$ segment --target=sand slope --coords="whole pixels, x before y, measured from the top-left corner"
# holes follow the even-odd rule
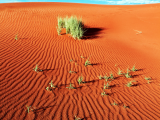
[[[0,4],[0,120],[7,120],[73,120],[75,115],[86,120],[138,120],[158,120],[160,117],[160,36],[160,4],[124,6],[100,5],[81,4],[61,3],[14,3],[10,4]],[[58,36],[56,28],[58,15],[62,17],[73,15],[81,16],[88,30],[85,39],[77,41],[65,34]],[[108,75],[112,72],[116,78],[110,84],[111,88],[104,91],[110,95],[102,97],[101,94],[105,80],[99,80],[98,75]],[[138,71],[131,73],[134,78],[127,78],[117,75],[118,68],[126,72],[127,67],[131,68],[135,64]],[[47,91],[46,88],[51,81],[58,87],[51,91]],[[78,85],[77,78],[82,74],[86,83],[82,85]],[[93,66],[84,67],[84,61],[89,57]],[[37,63],[43,72],[35,73],[33,69]],[[127,81],[135,80],[134,86],[130,87],[126,87]],[[66,88],[71,81],[76,89],[70,90]],[[151,83],[149,85],[143,76],[152,77]],[[34,110],[27,113],[26,105],[32,106]],[[70,74],[71,67],[76,73]],[[119,106],[111,105],[115,101]],[[16,34],[18,34],[18,40],[14,39]],[[75,62],[69,62],[71,58]],[[130,108],[124,108],[124,104]],[[84,58],[79,57],[82,55]]]

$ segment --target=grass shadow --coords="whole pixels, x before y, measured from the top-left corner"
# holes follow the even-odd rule
[[[101,37],[97,35],[101,33],[100,32],[104,29],[100,28],[86,28],[86,33],[85,31],[83,39],[89,39],[98,38]]]

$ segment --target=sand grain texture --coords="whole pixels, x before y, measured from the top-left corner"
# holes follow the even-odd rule
[[[160,119],[160,36],[160,4],[122,6],[106,5],[74,4],[70,3],[9,3],[5,4],[0,4],[0,89],[0,120],[73,120],[75,115],[86,120],[155,120]],[[63,30],[63,35],[58,36],[56,28],[58,16],[64,17],[74,15],[82,18],[88,30],[83,40],[79,41],[69,37]],[[101,94],[105,80],[99,80],[98,77],[100,74],[104,76],[105,74],[109,75],[112,72],[116,78],[109,84],[112,86],[104,91],[110,95],[102,97]],[[138,71],[131,73],[134,78],[127,78],[117,75],[118,68],[126,72],[127,67],[131,68],[135,64]],[[46,88],[52,80],[57,87],[51,91],[47,91]],[[82,74],[84,78],[85,84],[79,85],[76,79]],[[93,66],[84,67],[84,62],[89,56]],[[33,69],[37,63],[43,72],[35,73]],[[127,82],[132,80],[136,81],[132,87],[126,87]],[[153,77],[149,85],[143,76]],[[34,107],[34,110],[27,113],[26,105]],[[71,82],[76,89],[68,90],[67,88]],[[71,69],[77,73],[70,74],[69,71]],[[119,106],[110,105],[115,101]],[[18,33],[18,40],[13,39]],[[68,62],[71,58],[75,62]],[[123,108],[124,104],[130,108]],[[82,55],[84,58],[79,57]]]

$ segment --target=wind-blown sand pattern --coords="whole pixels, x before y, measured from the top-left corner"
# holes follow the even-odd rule
[[[156,120],[160,119],[160,32],[160,4],[119,6],[109,5],[71,4],[73,3],[9,3],[5,4],[0,4],[0,120],[73,120],[75,115],[84,120]],[[58,16],[64,17],[74,15],[78,17],[82,17],[84,23],[88,30],[85,35],[85,38],[80,41],[74,39],[65,34],[65,30],[59,37],[56,29]],[[110,95],[102,97],[101,94],[105,80],[99,80],[98,75],[104,76],[106,72],[108,76],[112,72],[116,78],[110,84],[111,88],[104,91]],[[132,78],[127,78],[117,75],[119,67],[124,73],[129,66],[130,70],[134,64],[139,71],[132,72]],[[46,88],[52,80],[57,87],[51,91],[47,91]],[[77,78],[82,74],[86,83],[78,86]],[[36,73],[33,69],[37,63],[43,72]],[[84,66],[85,60],[89,57],[93,66]],[[127,81],[135,80],[132,87],[126,87]],[[76,89],[67,90],[70,81]],[[149,85],[143,76],[152,78]],[[26,106],[32,106],[33,110],[28,113]],[[71,67],[76,73],[70,74]],[[115,101],[118,105],[110,105]],[[19,40],[14,40],[16,34]],[[75,62],[69,62],[71,58]],[[123,108],[124,105],[130,108]]]

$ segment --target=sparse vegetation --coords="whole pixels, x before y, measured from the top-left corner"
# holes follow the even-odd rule
[[[67,87],[65,88],[72,89],[76,89],[74,88],[72,83],[70,83],[69,87]]]
[[[83,25],[82,19],[80,19],[78,20],[76,16],[72,16],[69,18],[67,17],[62,19],[61,17],[58,17],[58,24],[57,31],[59,35],[60,33],[62,28],[65,28],[66,30],[66,34],[71,34],[74,39],[83,39],[81,38],[85,35],[83,34],[87,31],[84,29],[84,23]]]

